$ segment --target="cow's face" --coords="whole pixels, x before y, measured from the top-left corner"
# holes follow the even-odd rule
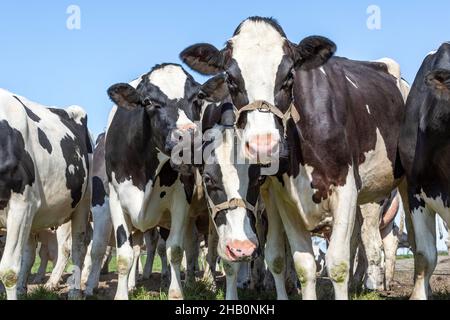
[[[236,161],[236,152],[239,152],[234,127],[218,125],[212,130],[214,139],[209,139],[212,143],[205,146],[205,155],[209,154],[203,167],[202,175],[213,220],[219,236],[218,247],[218,253],[222,259],[231,262],[250,260],[256,257],[259,244],[255,229],[256,221],[255,213],[252,209],[256,206],[259,193],[259,177],[260,171],[259,167],[245,163],[241,164]],[[239,200],[240,204],[236,204],[235,200]]]
[[[330,40],[322,37],[311,37],[304,39],[298,46],[288,41],[282,29],[274,20],[256,17],[247,19],[239,26],[234,35],[227,43],[226,48],[220,51],[210,44],[199,44],[191,46],[181,53],[181,59],[193,69],[205,75],[212,75],[221,72],[225,72],[227,76],[227,84],[234,104],[238,110],[255,102],[262,101],[277,108],[283,113],[288,112],[292,99],[293,73],[294,68],[312,69],[318,67],[324,63],[334,54],[336,47]],[[243,136],[245,140],[247,157],[264,164],[271,162],[271,155],[275,154],[275,150],[285,150],[284,131],[282,119],[271,112],[255,110],[243,113],[237,121],[238,126],[244,130]]]

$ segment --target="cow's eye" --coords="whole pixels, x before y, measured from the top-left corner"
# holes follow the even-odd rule
[[[284,82],[282,86],[282,89],[287,90],[285,89],[290,89],[293,84],[294,80],[293,74],[294,73],[290,72]]]
[[[211,177],[207,175],[206,174],[203,178],[205,184],[207,185],[211,185],[212,181]]]
[[[197,96],[199,100],[203,100],[206,99],[206,94],[203,92],[199,92]]]

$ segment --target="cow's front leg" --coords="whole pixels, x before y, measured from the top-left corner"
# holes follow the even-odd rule
[[[33,280],[34,285],[35,284],[41,284],[44,280],[45,277],[49,259],[49,254],[48,250],[49,250],[48,246],[45,244],[41,243],[41,246],[39,251],[40,263],[38,271]]]
[[[31,190],[27,187],[23,196],[14,195],[10,201],[7,213],[7,231],[6,242],[2,258],[0,264],[0,278],[3,283],[6,290],[8,300],[17,300],[17,282],[21,266],[24,248],[29,238],[33,218],[36,212],[36,207],[37,201]]]
[[[384,289],[383,280],[384,280],[382,264],[382,240],[380,232],[380,222],[381,206],[377,203],[369,203],[360,206],[363,220],[361,230],[361,235],[362,241],[367,258],[368,265],[367,270],[367,276],[365,282],[365,287],[370,290],[377,290],[381,291]]]
[[[412,300],[426,300],[431,292],[430,285],[430,278],[435,269],[437,262],[436,233],[436,225],[435,212],[426,206],[420,206],[414,207],[411,203],[411,213],[414,232],[416,248],[414,255],[415,269],[415,282],[413,291],[411,297]],[[412,197],[420,198],[419,194]]]
[[[275,284],[278,300],[288,300],[285,283],[286,266],[285,247],[285,237],[282,222],[278,212],[277,211],[275,205],[275,199],[264,198],[267,199],[265,203],[268,221],[268,231],[266,239],[265,254],[265,259],[268,267],[273,276]],[[265,197],[270,197],[269,193],[264,193]]]
[[[138,279],[139,273],[139,269],[141,253],[141,247],[143,243],[143,233],[139,231],[135,231],[132,237],[133,237],[132,243],[133,249],[133,262],[130,275],[128,281],[128,291],[130,292],[136,289],[136,283]]]
[[[158,228],[154,228],[144,233],[144,239],[146,247],[146,260],[144,268],[143,277],[143,279],[147,280],[151,277],[153,269],[154,260],[158,243],[159,237],[159,235]]]
[[[56,262],[50,277],[45,286],[48,290],[55,290],[58,286],[58,284],[63,274],[69,259],[70,255],[70,247],[69,245],[71,233],[71,221],[57,228],[56,235],[57,240],[58,252]]]
[[[30,273],[35,260],[36,254],[36,249],[37,243],[35,235],[31,234],[26,244],[22,260],[21,269],[18,279],[17,288],[17,292],[18,296],[27,294],[27,285]]]
[[[169,289],[169,300],[180,300],[184,299],[181,281],[180,269],[184,254],[183,245],[183,241],[185,236],[188,212],[188,203],[184,200],[185,198],[184,192],[182,188],[178,188],[177,196],[175,197],[176,201],[173,202],[171,210],[171,229],[166,243],[167,257],[170,265],[171,275],[171,279]]]
[[[72,232],[72,252],[73,272],[69,288],[69,292],[68,296],[70,300],[82,299],[81,280],[81,276],[84,260],[86,255],[88,240],[88,229],[90,209],[91,201],[90,192],[85,195],[72,216],[71,224]]]
[[[188,222],[186,235],[185,239],[186,257],[186,262],[187,266],[186,271],[186,282],[185,280],[187,286],[194,284],[196,279],[195,276],[195,272],[196,260],[198,260],[198,256],[196,248],[198,244],[198,234],[196,229],[195,222],[193,218],[188,218]]]
[[[232,263],[225,261],[223,261],[223,266],[225,271],[226,279],[226,300],[231,301],[238,300],[237,284],[237,280],[238,274],[241,264],[239,263]]]
[[[133,258],[134,252],[131,243],[132,226],[130,220],[125,216],[116,192],[113,185],[109,184],[110,194],[110,209],[114,232],[116,236],[116,256],[117,262],[118,282],[115,300],[129,300],[128,291],[128,280],[133,262]]]
[[[326,255],[326,259],[328,274],[333,283],[336,300],[348,300],[348,288],[350,264],[350,244],[356,216],[357,200],[357,190],[353,179],[353,184],[348,180],[346,185],[337,189],[330,200],[330,205],[334,219],[333,230],[328,250]]]
[[[398,237],[398,229],[394,225],[394,221],[392,221],[390,225],[383,230],[382,234],[384,251],[385,255],[385,284],[386,290],[391,290],[391,283],[394,278],[395,270],[395,263],[399,240]]]

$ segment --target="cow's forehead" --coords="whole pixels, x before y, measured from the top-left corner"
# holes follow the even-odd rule
[[[177,65],[166,65],[151,72],[148,76],[151,83],[156,86],[171,100],[176,100],[181,99],[185,97],[185,93],[186,83],[188,81],[188,77],[182,67]]]

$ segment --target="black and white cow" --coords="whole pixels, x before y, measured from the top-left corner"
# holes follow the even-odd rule
[[[128,276],[133,260],[133,249],[129,238],[133,228],[144,232],[158,225],[171,230],[167,242],[167,255],[171,270],[171,281],[169,292],[169,299],[183,299],[180,277],[180,266],[183,256],[183,244],[189,208],[195,186],[193,177],[189,170],[182,170],[188,175],[182,175],[173,169],[172,164],[177,170],[181,168],[170,159],[173,148],[179,144],[179,137],[183,135],[191,135],[197,128],[193,121],[198,120],[208,103],[207,86],[200,85],[178,65],[164,64],[156,67],[142,78],[136,89],[127,84],[118,84],[111,87],[107,92],[118,108],[109,125],[106,140],[106,168],[109,184],[110,207],[117,243],[117,260],[119,279],[116,299],[128,299],[127,282]]]
[[[88,130],[86,113],[79,107],[73,106],[65,110],[46,107],[4,90],[0,89],[0,161],[0,227],[7,229],[7,238],[4,254],[0,264],[0,277],[6,288],[8,299],[17,299],[16,287],[22,259],[26,247],[35,247],[31,234],[44,229],[59,226],[70,220],[72,227],[72,256],[74,264],[74,281],[71,285],[70,297],[77,298],[81,295],[80,284],[81,270],[86,248],[86,231],[90,205],[90,163],[92,159],[92,146]]]
[[[279,231],[271,231],[271,227],[286,231],[305,299],[316,299],[316,267],[311,240],[311,232],[332,228],[332,235],[326,259],[329,275],[333,282],[336,299],[348,299],[350,244],[357,205],[382,200],[397,186],[402,175],[401,167],[398,162],[397,145],[404,108],[404,102],[397,86],[398,80],[389,73],[385,64],[373,62],[359,62],[333,56],[336,50],[335,44],[326,38],[316,36],[306,38],[298,46],[289,41],[280,26],[272,19],[253,17],[242,22],[222,51],[209,44],[200,44],[189,47],[181,53],[181,59],[198,72],[209,75],[225,72],[229,91],[238,115],[235,125],[243,130],[242,136],[247,158],[262,164],[280,163],[278,174],[268,177],[261,191],[269,218],[269,234],[266,246],[266,258],[276,282],[283,283],[284,259],[284,244]]]
[[[402,163],[406,172],[408,188],[408,194],[402,197],[409,197],[409,208],[411,215],[413,230],[415,237],[415,244],[411,243],[415,252],[415,285],[411,299],[426,299],[430,293],[429,281],[437,262],[435,215],[436,211],[448,224],[450,220],[450,77],[450,43],[443,43],[437,51],[430,54],[426,57],[417,75],[406,104],[406,116],[400,139],[400,151]]]

